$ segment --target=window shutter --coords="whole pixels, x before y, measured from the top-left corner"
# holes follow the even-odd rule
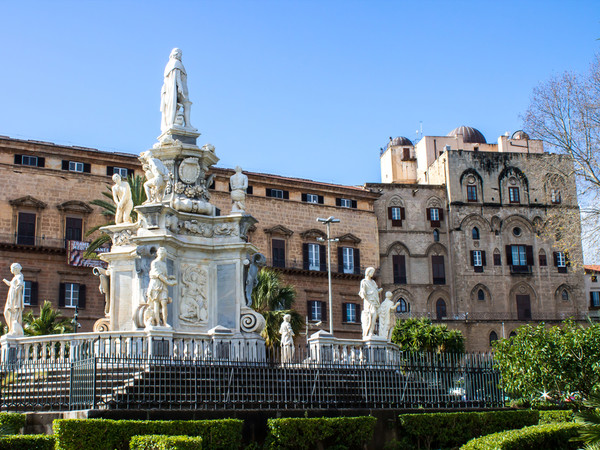
[[[91,171],[91,164],[89,163],[84,163],[83,166],[83,172],[86,173],[90,173]]]
[[[393,217],[392,212],[393,208],[392,207],[388,207],[388,219],[393,220]]]
[[[512,265],[512,246],[508,245],[506,247],[505,245],[506,263],[508,265]]]
[[[249,185],[248,186],[246,190],[246,193],[249,194],[253,194],[253,186]]]
[[[301,196],[301,198],[302,202],[306,202],[308,201],[307,199],[307,195],[306,193],[302,193]]]
[[[338,257],[338,273],[343,273],[343,247],[339,246],[337,249]]]
[[[336,206],[341,206],[341,198],[336,198]]]
[[[355,200],[351,200],[351,207],[355,209],[357,208],[357,201]]]
[[[439,219],[440,221],[444,220],[444,213],[443,209],[439,208],[438,210],[439,214]]]
[[[528,266],[532,266],[534,265],[533,248],[532,246],[526,246],[526,261]]]
[[[311,307],[312,305],[312,301],[308,300],[307,299],[306,305],[307,317],[309,321],[312,320],[312,311]]]
[[[308,270],[309,268],[309,260],[308,243],[304,243],[302,244],[303,256],[303,268],[304,270]]]
[[[342,310],[343,322],[348,322],[347,315],[347,303],[343,303],[342,306]]]
[[[482,251],[482,265],[485,266],[486,266],[486,252],[484,251]]]
[[[428,221],[431,221],[431,208],[427,208],[426,211],[426,216]]]
[[[86,285],[80,284],[79,287],[79,294],[78,307],[83,310],[86,306]]]
[[[593,292],[590,292],[590,306],[593,307],[594,305]]]
[[[393,267],[393,277],[394,283],[398,283],[399,277],[400,277],[399,270],[399,261],[400,255],[393,255],[392,259]]]
[[[60,283],[59,286],[59,297],[58,301],[59,307],[64,307],[65,305],[65,292],[66,288],[65,283]]]
[[[45,157],[38,157],[38,162],[37,166],[42,168],[45,167]]]
[[[33,306],[38,305],[38,282],[31,282],[31,290],[30,305]]]
[[[326,303],[322,301],[319,301],[319,303],[321,307],[321,319],[324,323],[327,319],[327,310]]]
[[[215,216],[217,216],[217,217],[221,215],[221,210],[219,208],[215,208]]]
[[[401,220],[405,220],[405,209],[406,208],[402,207],[400,209],[401,216]]]
[[[22,155],[16,154],[14,156],[14,164],[22,165]]]
[[[266,196],[268,197],[272,197],[272,189],[270,188],[266,188]]]
[[[112,176],[114,173],[114,167],[112,166],[107,166],[106,171],[106,175],[108,176]]]
[[[69,170],[69,161],[67,160],[62,160],[62,170]]]
[[[289,199],[289,191],[285,190],[283,192],[283,199]]]
[[[474,252],[472,249],[470,252],[470,265],[473,266],[474,266]]]
[[[319,253],[320,271],[327,271],[326,253],[326,249],[324,245],[319,245]]]
[[[557,267],[558,265],[558,252],[553,252],[554,266]]]
[[[127,176],[128,178],[133,177],[134,177],[135,173],[136,172],[132,169],[126,169],[127,171]]]
[[[320,204],[324,204],[324,197],[322,195],[318,195],[318,203]]]
[[[571,265],[568,254],[566,251],[564,255],[565,259],[565,265],[568,267],[572,266]]]
[[[354,272],[355,274],[359,274],[361,273],[360,258],[360,250],[355,248],[353,251],[354,251]]]

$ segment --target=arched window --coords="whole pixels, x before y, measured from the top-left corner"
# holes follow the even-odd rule
[[[485,299],[485,291],[484,293],[483,289],[479,289],[477,293],[477,297],[479,301],[484,301]]]
[[[472,230],[472,239],[474,240],[478,240],[480,239],[480,235],[479,230],[477,227],[474,227]]]
[[[396,310],[396,312],[401,313],[406,313],[410,311],[410,306],[408,302],[403,298],[401,298],[398,300],[399,304]]]
[[[442,318],[447,317],[446,303],[445,302],[442,298],[439,298],[436,303],[436,316],[437,320],[442,320]]]
[[[497,341],[498,340],[498,336],[496,332],[492,330],[489,336],[489,345],[492,346],[493,342]]]
[[[569,295],[567,290],[565,289],[563,289],[561,295],[563,301],[568,301],[569,299]]]
[[[439,242],[439,230],[435,229],[433,231],[433,236],[434,242]]]

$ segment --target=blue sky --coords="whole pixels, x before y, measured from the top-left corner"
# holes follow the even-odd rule
[[[198,144],[213,143],[222,167],[240,165],[247,170],[353,185],[380,181],[379,150],[390,136],[403,135],[413,139],[421,121],[425,135],[444,135],[459,125],[475,126],[493,143],[501,133],[518,130],[532,90],[538,83],[566,70],[585,71],[600,45],[600,4],[596,1],[282,1],[153,1],[1,2],[3,22],[0,32],[2,104],[0,111],[0,134],[23,139],[33,139],[137,154],[151,147],[160,132],[159,96],[163,69],[173,46],[182,48],[192,102],[192,123],[202,134]]]

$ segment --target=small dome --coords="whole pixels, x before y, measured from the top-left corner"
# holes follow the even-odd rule
[[[453,136],[462,135],[464,143],[478,143],[485,144],[486,140],[482,133],[478,130],[474,128],[466,126],[461,126],[456,128],[450,132],[447,136]]]
[[[511,139],[525,140],[529,140],[530,138],[528,134],[522,130],[518,130],[512,134]]]
[[[387,145],[387,148],[394,146],[413,146],[413,143],[408,138],[404,137],[400,137],[392,138],[390,136],[390,139]]]

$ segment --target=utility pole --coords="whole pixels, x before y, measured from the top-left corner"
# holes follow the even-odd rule
[[[332,299],[331,269],[331,242],[338,242],[340,239],[331,239],[330,231],[330,227],[331,223],[338,223],[341,221],[331,216],[326,219],[321,218],[317,218],[317,221],[326,224],[327,235],[326,239],[321,238],[317,238],[318,241],[327,241],[327,259],[328,281],[328,289],[329,311],[329,331],[332,336],[333,334],[333,322]]]

